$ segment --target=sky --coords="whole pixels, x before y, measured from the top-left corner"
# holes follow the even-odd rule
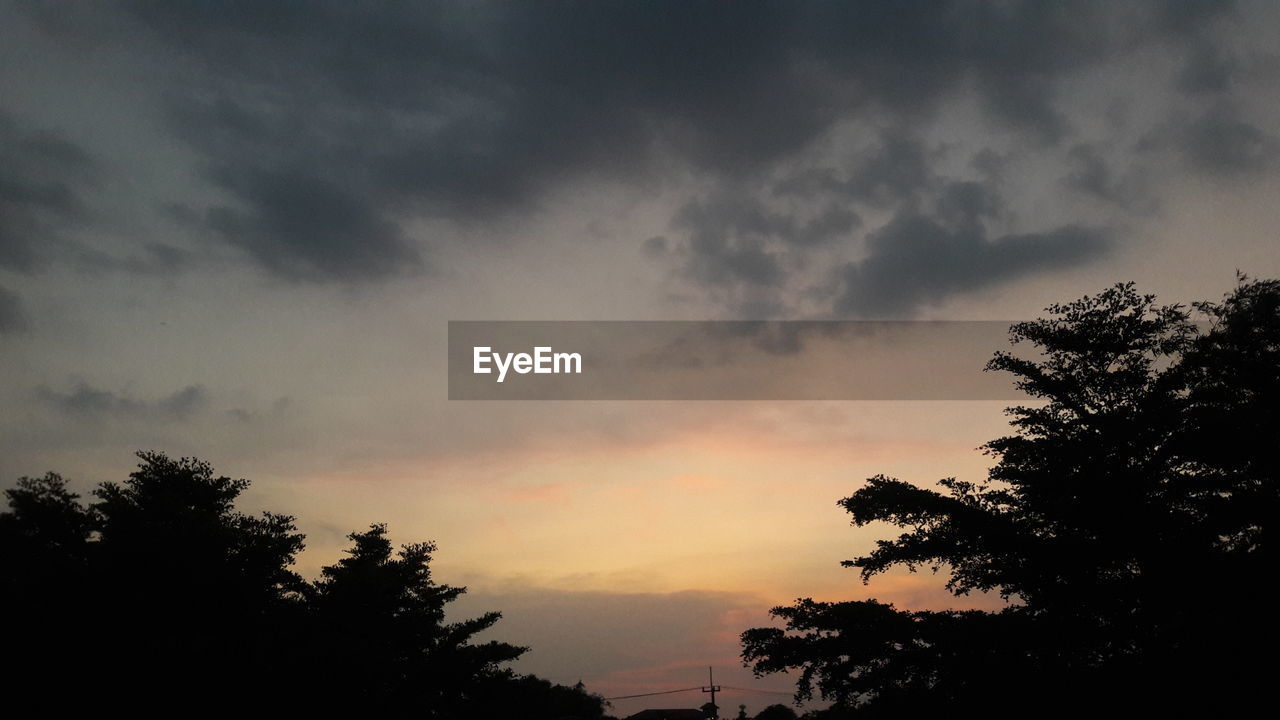
[[[926,485],[946,476],[979,481],[992,461],[976,448],[1008,431],[1002,402],[448,401],[445,346],[448,320],[1014,320],[1127,280],[1171,303],[1221,297],[1236,276],[1280,277],[1280,5],[1266,2],[1060,3],[1003,1],[906,3],[0,3],[0,404],[0,485],[54,469],[82,490],[128,475],[141,448],[208,459],[219,472],[254,481],[241,505],[295,514],[309,544],[297,567],[307,576],[339,557],[347,533],[384,521],[397,542],[436,541],[435,577],[470,589],[456,612],[504,611],[492,635],[535,648],[517,668],[614,696],[701,685],[710,664],[723,684],[786,693],[788,678],[753,679],[738,659],[740,631],[768,623],[767,608],[797,599],[881,599],[905,608],[1000,607],[999,598],[947,596],[940,576],[891,574],[865,584],[839,561],[862,554],[891,527],[852,528],[836,503],[878,472]],[[785,696],[725,694],[721,707],[758,709]],[[673,694],[661,704],[693,707],[702,698]],[[619,715],[660,703],[615,702]]]

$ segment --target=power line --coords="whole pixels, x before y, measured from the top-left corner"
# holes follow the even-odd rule
[[[794,694],[790,692],[773,691],[749,688],[744,688],[729,686],[721,686],[727,690],[734,690],[738,691],[765,694],[786,696],[790,697]]]
[[[704,689],[701,686],[695,687],[672,690],[604,698],[606,700],[619,700],[661,695],[674,694],[685,692],[689,692]],[[733,690],[743,692],[784,696],[791,697],[792,693],[786,692],[728,686],[716,686],[728,690]]]
[[[618,700],[660,695],[672,694],[693,691],[699,691],[703,688],[699,685],[698,687],[684,688],[683,689],[655,692],[623,696],[604,698],[606,700]]]

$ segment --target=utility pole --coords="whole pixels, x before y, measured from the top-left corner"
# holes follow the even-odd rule
[[[701,688],[703,693],[710,693],[710,703],[712,720],[719,720],[718,707],[715,702],[715,693],[721,690],[720,686],[714,685],[713,671],[711,666],[708,667],[709,685]]]

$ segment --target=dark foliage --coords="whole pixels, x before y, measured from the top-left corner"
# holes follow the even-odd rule
[[[775,704],[766,707],[754,716],[754,720],[796,720],[797,716],[796,712],[786,705],[779,704]]]
[[[1276,445],[1280,432],[1280,282],[1245,280],[1221,302],[1194,305],[1211,320],[1202,330],[1183,306],[1160,306],[1128,284],[1049,310],[1050,318],[1013,325],[1012,342],[1032,344],[1040,353],[1034,360],[999,351],[988,369],[1014,373],[1018,385],[1035,403],[1008,409],[1015,432],[983,447],[997,460],[985,484],[942,479],[940,492],[879,475],[840,503],[857,526],[883,522],[904,531],[844,565],[860,569],[864,579],[895,567],[942,571],[952,592],[995,591],[1010,601],[1005,611],[906,612],[873,600],[829,604],[804,600],[772,611],[787,628],[756,628],[743,633],[744,659],[758,673],[799,670],[798,698],[819,696],[835,702],[830,717],[1005,708],[1049,714],[1103,710],[1226,710],[1264,701],[1275,664],[1265,658],[1277,639],[1277,621],[1265,598],[1278,569],[1271,535],[1280,505]]]
[[[497,641],[477,642],[473,637],[498,622],[498,612],[459,622],[446,621],[445,606],[466,590],[433,582],[429,567],[434,546],[426,542],[394,548],[381,524],[351,535],[352,548],[316,582],[306,582],[289,568],[304,545],[291,517],[270,513],[253,517],[236,511],[233,504],[249,483],[215,475],[207,462],[139,452],[140,466],[124,484],[104,483],[94,493],[98,501],[85,507],[58,474],[22,479],[6,493],[10,510],[0,515],[0,568],[3,572],[5,655],[11,662],[5,692],[10,707],[38,707],[44,710],[126,710],[143,714],[285,711],[324,714],[347,711],[433,718],[516,717],[543,720],[603,717],[603,699],[588,692],[513,673],[503,665],[526,650]]]

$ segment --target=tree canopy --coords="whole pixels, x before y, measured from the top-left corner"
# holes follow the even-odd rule
[[[85,708],[177,712],[199,709],[336,712],[345,709],[429,718],[516,717],[544,720],[603,717],[604,700],[581,687],[563,687],[507,668],[526,648],[476,637],[500,620],[497,611],[462,621],[447,619],[445,610],[466,588],[435,583],[430,571],[433,543],[394,546],[382,524],[350,535],[351,549],[312,582],[291,569],[305,542],[291,517],[270,512],[252,516],[235,510],[235,502],[249,482],[216,475],[206,462],[142,451],[138,468],[123,484],[103,483],[93,492],[97,502],[85,505],[58,474],[22,479],[6,493],[10,510],[0,514],[0,580],[3,584],[6,655],[16,661],[6,680],[6,702],[55,709]]]
[[[943,479],[935,491],[880,474],[839,502],[857,527],[876,523],[903,529],[845,565],[859,569],[864,580],[895,567],[940,571],[952,593],[995,592],[1009,601],[1003,611],[905,611],[875,600],[828,603],[803,599],[772,611],[786,627],[748,629],[743,635],[744,659],[758,674],[798,670],[797,697],[832,700],[831,717],[940,709],[1010,708],[1065,711],[1101,707],[1221,707],[1262,698],[1271,664],[1253,661],[1258,648],[1272,646],[1278,623],[1263,599],[1277,568],[1271,535],[1280,503],[1275,444],[1280,435],[1280,282],[1243,279],[1223,301],[1163,306],[1128,283],[1047,311],[1049,317],[1012,326],[1011,341],[1037,353],[996,352],[987,369],[1012,373],[1032,402],[1007,409],[1014,432],[984,445],[995,462],[985,483]]]

